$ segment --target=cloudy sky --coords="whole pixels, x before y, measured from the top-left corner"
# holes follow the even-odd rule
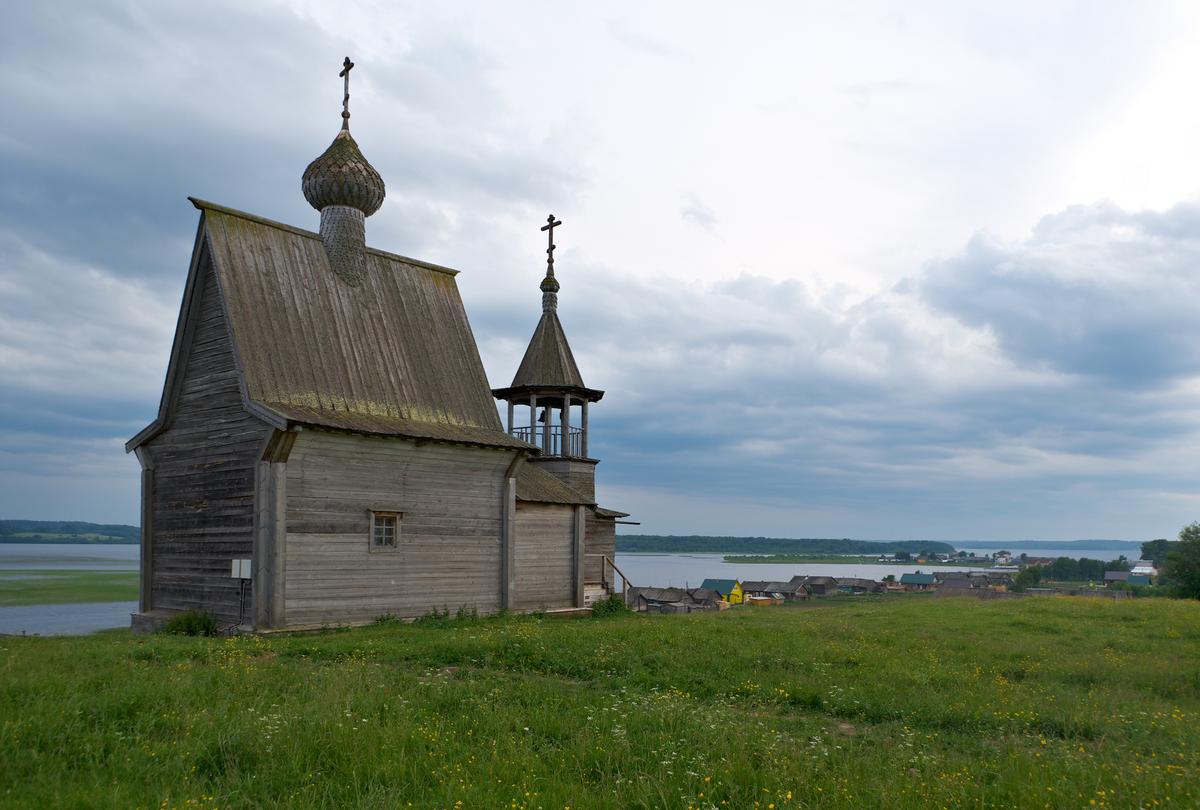
[[[609,392],[591,414],[602,502],[635,513],[646,532],[941,539],[1143,538],[1172,535],[1200,513],[1200,107],[1195,103],[1200,5],[1159,3],[368,3],[23,3],[7,9],[0,45],[0,517],[137,522],[137,463],[121,446],[155,415],[197,218],[189,194],[315,230],[317,217],[300,195],[299,176],[339,127],[341,57],[353,56],[352,131],[389,188],[384,208],[367,222],[370,244],[454,267],[492,384],[509,381],[539,314],[545,214],[559,215],[560,312],[588,384]]]

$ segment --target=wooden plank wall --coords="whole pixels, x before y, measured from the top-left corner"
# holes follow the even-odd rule
[[[610,559],[615,559],[615,522],[611,519],[598,518],[592,511],[588,509],[585,525],[585,564],[584,579],[586,583],[597,583],[602,581],[602,569],[603,561],[599,555],[606,555]]]
[[[517,609],[530,609],[571,607],[575,600],[574,559],[574,506],[567,505],[517,502],[517,534],[515,554],[516,582],[514,605]]]
[[[205,262],[198,285],[202,291],[191,341],[181,361],[185,363],[170,427],[148,443],[154,463],[151,575],[151,606],[155,609],[182,610],[191,608],[207,610],[226,621],[238,619],[240,583],[230,577],[231,559],[253,557],[254,466],[270,428],[244,410],[233,351],[211,263]],[[252,595],[247,587],[246,618],[253,615]]]
[[[595,478],[596,462],[557,457],[536,457],[530,459],[529,463],[535,464],[545,471],[554,475],[583,496],[590,502],[595,502]]]
[[[300,434],[287,463],[286,498],[287,529],[284,595],[286,624],[296,626],[370,620],[386,614],[416,618],[435,608],[473,607],[483,614],[500,608],[502,510],[506,471],[512,452],[434,443],[419,445],[409,440],[366,437],[309,430]],[[403,511],[396,552],[369,550],[369,511]]]

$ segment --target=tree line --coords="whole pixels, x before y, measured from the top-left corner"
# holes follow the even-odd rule
[[[761,554],[825,554],[872,555],[902,553],[927,555],[934,553],[953,554],[955,549],[950,544],[931,541],[871,541],[824,538],[788,538],[709,536],[675,536],[620,534],[615,541],[617,550],[623,552],[658,552],[662,553],[701,552]]]
[[[115,544],[138,543],[140,539],[140,529],[136,526],[117,524],[99,524],[77,521],[0,520],[0,543],[82,543]]]

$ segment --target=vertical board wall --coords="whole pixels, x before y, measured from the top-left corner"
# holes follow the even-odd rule
[[[287,463],[286,500],[287,525],[284,584],[286,624],[294,625],[366,621],[388,614],[404,617],[422,616],[434,608],[473,608],[484,614],[500,608],[502,512],[505,474],[512,452],[445,444],[417,444],[409,440],[376,438],[307,430],[298,437]],[[402,512],[397,549],[393,551],[371,551],[369,534],[371,510]]]
[[[270,428],[244,410],[234,355],[224,312],[210,261],[204,260],[197,283],[200,297],[193,314],[191,337],[182,357],[183,366],[169,426],[147,443],[154,463],[151,574],[151,607],[169,610],[203,609],[228,622],[239,618],[240,582],[229,577],[231,559],[252,557],[255,465]],[[246,589],[245,617],[253,616],[252,594]]]

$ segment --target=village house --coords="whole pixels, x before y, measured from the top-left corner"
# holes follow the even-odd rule
[[[1144,574],[1140,574],[1129,571],[1106,571],[1104,575],[1105,584],[1111,586],[1117,583],[1124,583],[1130,586],[1147,586],[1152,584],[1152,578]]]
[[[589,409],[604,393],[585,386],[558,317],[552,217],[548,223],[547,268],[540,285],[542,315],[511,385],[491,391],[460,295],[455,270],[366,246],[364,221],[384,204],[385,184],[349,134],[349,63],[346,59],[342,127],[328,149],[303,171],[302,193],[320,215],[319,234],[193,198],[199,222],[158,416],[128,443],[142,467],[142,537],[138,629],[150,629],[178,611],[203,609],[227,623],[263,630],[368,622],[383,614],[416,618],[436,607],[468,607],[478,611],[579,609],[614,589],[615,522],[625,514],[598,506],[593,482],[597,460],[589,455]],[[496,400],[507,403],[508,429],[500,421]],[[515,422],[517,408],[528,408],[528,420]]]
[[[777,599],[781,601],[785,598],[785,591],[792,589],[790,583],[786,583],[770,581],[742,581],[741,586],[744,599],[752,598],[773,600]]]
[[[979,576],[972,572],[936,572],[934,576],[938,592],[944,594],[948,593],[969,594],[987,590],[987,583],[986,578]]]
[[[838,584],[838,580],[832,577],[826,576],[808,576],[796,575],[790,581],[792,585],[802,585],[812,596],[820,596],[832,594],[837,591]]]
[[[766,596],[759,596],[743,595],[743,604],[750,606],[776,606],[784,604],[784,597],[780,594]]]
[[[837,591],[842,593],[855,594],[881,593],[885,590],[882,584],[874,580],[864,578],[848,577],[841,577],[837,579]]]
[[[741,604],[743,600],[743,592],[741,584],[737,580],[731,579],[705,579],[701,584],[702,589],[709,590],[718,593],[729,605]]]
[[[723,609],[729,607],[720,594],[708,589],[662,588],[640,586],[629,588],[626,594],[626,604],[634,611],[648,613],[689,613],[698,611]]]
[[[726,609],[729,605],[718,592],[701,587],[687,590],[688,598],[694,603],[705,609]]]
[[[936,585],[934,573],[904,573],[900,579],[900,583],[905,591],[925,591],[934,589]]]
[[[1135,560],[1130,563],[1130,574],[1151,577],[1157,576],[1158,572],[1156,567],[1153,561],[1143,560]]]
[[[991,590],[1002,592],[1007,591],[1012,582],[1012,575],[1006,572],[996,571],[997,572],[990,571],[981,573],[972,573],[972,577],[982,576],[986,579],[987,587]]]

